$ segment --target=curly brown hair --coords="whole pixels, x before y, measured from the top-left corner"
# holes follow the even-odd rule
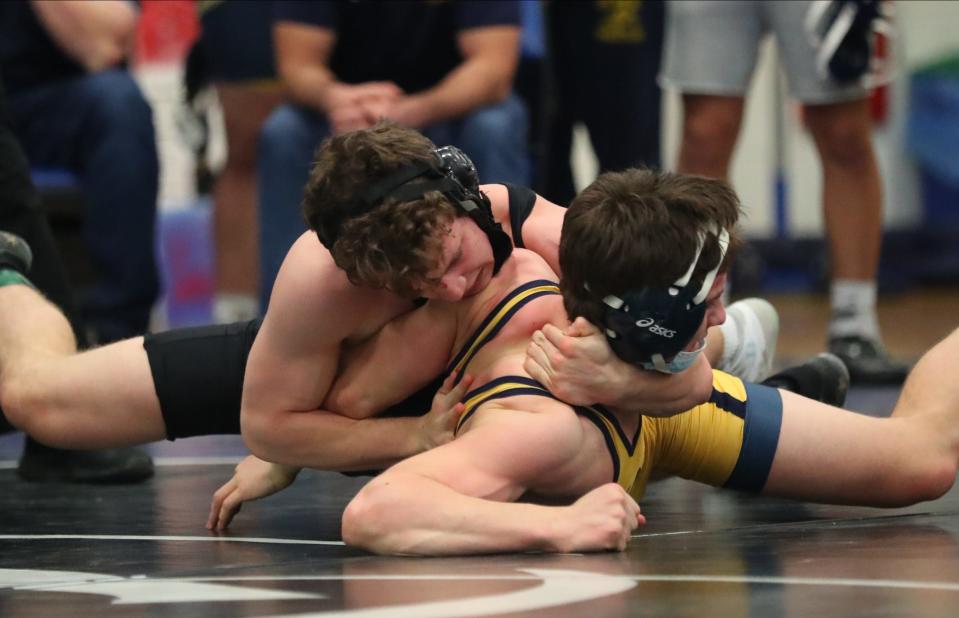
[[[434,143],[420,133],[388,121],[381,121],[373,127],[329,137],[318,148],[302,202],[305,221],[330,251],[337,265],[344,270],[354,284],[388,289],[407,296],[415,295],[415,288],[428,280],[428,273],[436,268],[440,259],[443,235],[437,231],[448,230],[453,220],[461,214],[445,196],[438,192],[429,192],[419,199],[401,203],[388,197],[370,210],[363,194],[372,184],[399,169],[419,162],[435,160]]]
[[[439,192],[431,191],[418,200],[400,203],[393,200],[360,217],[346,221],[343,225],[341,235],[333,247],[332,253],[335,263],[346,272],[352,283],[377,288],[385,288],[405,297],[416,297],[420,286],[431,283],[430,272],[438,267],[442,258],[443,237],[448,233],[453,221],[459,214],[449,200]]]
[[[695,254],[700,234],[718,225],[729,232],[731,241],[720,270],[725,272],[733,258],[739,242],[735,229],[741,209],[736,193],[723,181],[703,177],[640,169],[602,174],[571,202],[564,220],[559,251],[560,264],[563,274],[561,285],[565,306],[571,318],[582,316],[595,324],[602,324],[605,311],[602,299],[608,295],[619,295],[640,287],[667,287],[685,273]],[[706,241],[691,280],[691,285],[701,285],[706,275],[720,261],[720,250],[716,234],[707,232]]]

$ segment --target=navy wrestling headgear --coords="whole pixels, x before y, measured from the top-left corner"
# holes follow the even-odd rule
[[[686,272],[667,288],[649,287],[628,290],[620,296],[611,295],[604,297],[605,312],[603,325],[611,348],[623,360],[637,365],[648,363],[661,370],[666,366],[666,359],[670,359],[686,347],[702,323],[706,309],[705,300],[721,267],[729,242],[729,232],[717,228],[711,231],[717,236],[720,252],[719,263],[706,274],[701,286],[695,287],[689,284],[698,263],[707,235],[705,231],[700,232],[696,253]]]
[[[360,197],[363,208],[352,213],[351,219],[367,213],[387,199],[405,202],[421,199],[426,192],[438,191],[472,219],[488,237],[491,244],[494,258],[494,271],[495,275],[512,252],[513,244],[509,237],[494,220],[490,200],[479,190],[479,179],[475,166],[464,152],[452,145],[433,149],[435,159],[431,161],[419,161],[400,168],[379,179],[364,191]],[[335,234],[323,234],[320,239],[326,247],[332,247],[343,221],[339,221]]]

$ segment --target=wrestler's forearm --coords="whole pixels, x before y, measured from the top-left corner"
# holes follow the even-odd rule
[[[431,479],[411,473],[391,472],[372,480],[348,506],[343,517],[343,538],[349,544],[382,554],[437,556],[526,551],[561,551],[558,533],[563,507],[548,507],[534,504],[496,501],[467,496]]]
[[[259,415],[244,414],[242,426],[244,440],[256,456],[270,462],[299,467],[340,471],[382,469],[424,450],[425,446],[420,439],[419,418],[379,418],[353,420],[331,412],[318,410],[310,412],[288,412]]]
[[[608,390],[609,400],[604,402],[608,407],[618,412],[640,414],[650,416],[671,416],[688,410],[707,401],[712,393],[712,370],[707,360],[701,356],[692,367],[681,373],[667,375],[652,371],[642,370],[630,367],[631,377],[619,381],[619,387]]]

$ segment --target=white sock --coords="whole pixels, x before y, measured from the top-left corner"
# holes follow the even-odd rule
[[[869,281],[845,279],[837,279],[831,283],[831,317],[828,332],[830,337],[859,336],[879,340],[879,330],[876,309],[877,285],[875,281]]]
[[[223,293],[216,293],[213,298],[212,317],[215,324],[225,324],[253,319],[259,316],[259,303],[257,298],[241,294]]]

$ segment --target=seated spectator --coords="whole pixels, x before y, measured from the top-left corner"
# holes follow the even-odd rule
[[[213,322],[226,323],[256,318],[259,312],[256,151],[262,124],[283,97],[281,86],[276,74],[271,33],[272,5],[268,2],[229,2],[219,1],[197,3],[202,31],[191,52],[188,73],[199,73],[193,79],[212,83],[222,109],[227,151],[224,167],[217,173],[213,193],[213,224],[215,279],[215,291],[212,307]],[[197,88],[188,77],[188,92]]]
[[[274,40],[278,69],[294,103],[280,107],[267,120],[261,137],[260,162],[261,287],[266,301],[276,273],[288,247],[305,229],[298,207],[313,151],[326,135],[368,127],[384,116],[408,127],[420,129],[436,143],[451,143],[465,150],[483,173],[482,182],[527,184],[526,111],[511,89],[519,53],[519,7],[517,2],[416,2],[398,3],[362,2],[274,2]]]
[[[148,325],[150,312],[158,293],[158,277],[154,254],[154,233],[159,169],[151,109],[124,65],[135,30],[138,9],[130,2],[102,2],[19,0],[0,4],[0,68],[3,74],[14,128],[32,166],[63,168],[76,172],[88,201],[83,232],[96,278],[81,307],[85,319],[100,341],[112,341],[144,332]]]

